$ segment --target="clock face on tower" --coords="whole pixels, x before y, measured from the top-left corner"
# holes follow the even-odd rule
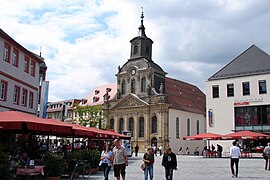
[[[135,75],[136,74],[136,70],[134,69],[132,69],[131,72],[132,75]]]

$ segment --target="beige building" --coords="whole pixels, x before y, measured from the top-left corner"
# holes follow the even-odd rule
[[[38,114],[38,104],[44,102],[40,102],[41,84],[45,80],[47,68],[43,58],[31,52],[18,43],[1,29],[0,30],[0,94],[0,111],[15,110],[36,115]]]
[[[243,130],[248,130],[270,134],[270,98],[269,94],[270,84],[270,56],[256,46],[253,45],[246,50],[229,63],[208,79],[206,83],[207,107],[207,131],[209,132],[221,134],[227,134]],[[219,141],[218,143],[223,144],[227,151],[230,145],[231,147],[231,141]],[[266,142],[262,141],[256,141],[254,145],[265,145]]]
[[[143,22],[143,13],[139,30],[139,35],[130,41],[131,45],[130,59],[122,66],[118,66],[118,71],[116,75],[117,79],[117,92],[112,100],[110,94],[104,93],[104,102],[103,107],[106,115],[105,119],[110,129],[114,129],[115,131],[120,133],[124,130],[130,130],[134,147],[138,143],[140,151],[144,151],[146,146],[150,146],[154,144],[158,147],[160,146],[165,147],[170,145],[174,152],[178,153],[181,148],[185,154],[187,148],[191,154],[198,148],[202,149],[204,145],[204,141],[183,141],[182,137],[188,135],[192,135],[205,132],[205,96],[196,86],[177,80],[166,77],[166,72],[157,64],[152,60],[152,47],[153,41],[146,36],[145,29]]]

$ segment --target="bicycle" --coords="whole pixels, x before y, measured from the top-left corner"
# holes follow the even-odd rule
[[[71,175],[71,180],[73,180],[75,173],[78,172],[80,176],[80,173],[84,179],[86,179],[90,177],[91,171],[91,164],[86,160],[76,160],[76,163],[74,167],[73,171]]]

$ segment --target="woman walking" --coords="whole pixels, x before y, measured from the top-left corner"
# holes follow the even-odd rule
[[[101,166],[103,170],[104,176],[104,180],[108,180],[109,171],[110,171],[112,164],[112,156],[113,158],[112,154],[113,155],[109,144],[105,144],[103,150],[101,154]]]
[[[150,180],[153,180],[153,166],[155,161],[152,147],[148,147],[147,150],[148,151],[144,154],[143,159],[144,162],[146,167],[144,171],[144,179],[147,180],[148,180],[148,173],[150,177]]]

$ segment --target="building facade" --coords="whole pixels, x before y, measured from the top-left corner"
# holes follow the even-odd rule
[[[208,79],[206,83],[207,107],[207,131],[210,132],[222,134],[228,134],[234,131],[248,130],[270,134],[270,98],[269,93],[270,83],[270,56],[256,46],[254,44]],[[230,142],[223,141],[224,146],[230,146]]]
[[[205,133],[205,96],[197,87],[184,82],[166,77],[167,73],[157,64],[152,59],[152,47],[153,41],[146,36],[145,29],[143,22],[143,13],[141,19],[141,24],[139,28],[139,34],[130,41],[131,45],[130,57],[124,65],[118,67],[118,71],[116,75],[117,79],[117,91],[112,100],[108,94],[104,93],[104,101],[103,108],[106,115],[105,120],[108,127],[120,133],[125,130],[131,131],[133,146],[138,144],[140,151],[144,151],[145,147],[155,145],[164,147],[171,146],[174,152],[178,153],[180,148],[186,152],[187,148],[192,154],[198,147],[203,148],[205,142],[193,142],[183,141],[182,137],[188,135],[194,135],[193,133]]]
[[[43,58],[31,52],[18,43],[1,29],[0,30],[0,82],[1,80],[0,89],[0,111],[15,110],[36,115],[38,112],[38,104],[43,102],[39,102],[40,96],[40,86],[42,81],[45,81],[46,73],[47,68]]]

